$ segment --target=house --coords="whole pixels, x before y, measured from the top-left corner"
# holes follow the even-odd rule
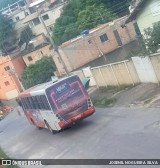
[[[19,53],[23,59],[27,67],[28,66],[31,64],[35,64],[36,62],[37,61],[46,56],[48,56],[48,57],[52,55],[51,50],[51,46],[47,40],[47,39],[44,34],[41,34],[37,36],[32,39],[26,49],[25,49]]]
[[[130,8],[130,14],[127,19],[126,22],[127,23],[133,20],[137,20],[136,21],[140,30],[141,34],[144,34],[144,29],[151,27],[153,27],[153,26],[155,23],[160,21],[160,1],[158,0],[132,0],[132,2]]]
[[[60,74],[66,73],[65,72],[63,64],[64,63],[65,63],[67,70],[70,72],[79,68],[92,61],[104,56],[104,55],[113,51],[135,40],[136,36],[136,33],[134,28],[134,24],[131,22],[123,26],[125,21],[127,17],[123,17],[113,21],[99,26],[87,32],[83,35],[81,35],[75,38],[63,43],[59,48],[59,52],[60,52],[62,58],[55,54],[54,59],[54,61]]]
[[[50,10],[43,11],[43,13],[39,12],[35,12],[28,16],[23,20],[23,24],[25,25],[29,25],[29,26],[31,29],[34,35],[36,35],[36,36],[43,33],[47,36],[48,36],[48,32],[46,31],[52,32],[52,28],[56,20],[60,15],[63,7],[63,5],[61,5],[53,9],[48,9]]]
[[[9,18],[10,20],[14,25],[15,31],[16,31],[17,39],[19,38],[22,31],[28,25],[29,25],[33,32],[33,34],[37,36],[38,35],[43,33],[47,36],[48,36],[48,32],[47,31],[51,32],[56,19],[59,17],[62,11],[63,5],[66,3],[61,0],[20,0],[16,2],[1,10],[0,9],[0,13]]]
[[[23,30],[24,26],[23,22],[22,22],[27,16],[31,14],[31,13],[28,7],[26,0],[20,0],[16,2],[3,9],[0,10],[0,13],[5,16],[9,18],[10,22],[13,24],[17,34],[17,37],[19,37],[22,30]]]
[[[20,80],[23,69],[26,67],[24,62],[22,58],[20,56],[12,58],[8,55],[9,56],[1,56],[0,59],[0,99],[3,100],[9,100],[15,98],[22,90],[22,86]]]

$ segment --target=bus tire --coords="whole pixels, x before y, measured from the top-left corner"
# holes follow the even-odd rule
[[[52,134],[56,134],[58,132],[54,130],[50,127],[50,126],[46,120],[45,123],[47,127]]]
[[[42,130],[44,128],[37,126],[38,131],[39,130]]]

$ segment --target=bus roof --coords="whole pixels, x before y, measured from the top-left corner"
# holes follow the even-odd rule
[[[45,90],[50,87],[56,84],[61,81],[65,80],[71,77],[76,76],[74,75],[72,76],[59,79],[56,81],[52,81],[45,83],[34,86],[28,89],[21,93],[20,93],[18,97],[26,97],[39,95],[43,95],[45,94]]]

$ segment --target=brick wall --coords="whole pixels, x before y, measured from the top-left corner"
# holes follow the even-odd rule
[[[135,40],[136,36],[136,34],[133,23],[131,22],[126,25],[123,27],[120,26],[124,23],[124,18],[121,18],[115,21],[114,22],[115,23],[113,26],[113,22],[110,23],[105,24],[90,31],[90,34],[85,36],[80,36],[76,38],[66,42],[61,45],[60,48],[64,62],[67,63],[68,70],[71,71],[81,67],[86,64],[100,57],[117,49],[118,48]],[[59,64],[58,59],[54,59],[57,66],[59,72],[63,72],[63,68]],[[117,42],[116,38],[115,33],[114,31],[118,31],[116,33],[118,34],[121,45]]]

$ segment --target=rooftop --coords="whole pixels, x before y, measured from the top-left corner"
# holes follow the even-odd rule
[[[38,13],[36,12],[32,14],[27,16],[23,21],[23,23],[26,23],[38,17]]]
[[[45,2],[45,0],[38,0],[34,2],[29,5],[29,7],[33,7],[41,3]]]
[[[19,97],[31,95],[44,94],[46,89],[58,83],[59,82],[64,80],[68,78],[69,77],[63,77],[65,78],[61,78],[56,81],[51,81],[46,83],[40,84],[28,89],[21,93],[20,93]]]

